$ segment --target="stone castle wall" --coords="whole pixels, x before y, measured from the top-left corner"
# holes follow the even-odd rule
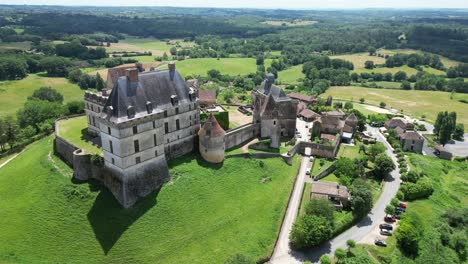
[[[333,146],[328,146],[320,144],[313,142],[300,142],[292,148],[289,152],[290,155],[294,155],[297,153],[304,155],[306,154],[306,149],[309,148],[310,150],[310,155],[315,156],[326,158],[335,158],[340,144],[338,143],[337,144]],[[338,142],[339,142],[339,138],[337,142]]]
[[[244,143],[250,140],[259,136],[260,134],[260,123],[251,123],[253,124],[249,124],[242,126],[226,131],[225,138],[225,149],[227,150],[239,146]]]

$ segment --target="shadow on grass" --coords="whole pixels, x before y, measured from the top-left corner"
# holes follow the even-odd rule
[[[206,168],[209,168],[217,170],[223,167],[224,162],[215,164],[216,163],[211,163],[206,161],[202,158],[200,154],[189,153],[189,154],[184,155],[175,159],[169,161],[168,163],[170,169],[178,166],[185,163],[189,163],[195,160],[199,166]]]
[[[99,242],[102,248],[103,252],[107,255],[121,236],[129,227],[149,210],[157,205],[157,196],[160,190],[161,189],[156,190],[146,197],[139,201],[133,206],[130,208],[125,209],[119,204],[110,191],[109,191],[101,185],[97,185],[96,183],[90,182],[90,187],[91,191],[100,191],[92,207],[87,215],[88,220],[92,227],[96,238]]]
[[[81,130],[81,135],[80,139],[83,141],[87,142],[91,142],[94,145],[100,148],[101,148],[101,140],[100,136],[94,136],[90,135],[86,127]]]

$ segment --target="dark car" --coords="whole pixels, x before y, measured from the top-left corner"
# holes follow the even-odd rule
[[[396,222],[396,218],[393,216],[388,216],[384,218],[384,221],[387,222]]]
[[[406,209],[407,207],[406,203],[401,203],[400,202],[399,207],[402,208]]]
[[[375,245],[385,247],[387,246],[386,242],[382,240],[375,240]]]
[[[381,229],[380,233],[381,235],[390,236],[392,235],[392,232],[386,229]]]
[[[401,215],[399,212],[397,215],[397,213],[393,215],[393,218],[400,220],[401,219]]]
[[[379,227],[381,229],[393,230],[393,226],[387,223],[382,223],[384,224],[380,224]]]
[[[396,209],[395,207],[395,211],[401,212],[405,212],[406,210],[402,208],[397,207]]]

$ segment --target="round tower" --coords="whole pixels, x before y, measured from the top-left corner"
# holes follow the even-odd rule
[[[199,151],[202,157],[207,161],[213,163],[219,163],[223,162],[224,158],[225,142],[225,132],[223,128],[219,124],[213,114],[210,114],[204,125],[200,129],[198,133],[199,137]]]

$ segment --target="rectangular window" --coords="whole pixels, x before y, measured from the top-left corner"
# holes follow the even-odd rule
[[[169,127],[167,122],[165,122],[165,134],[169,133]]]
[[[113,143],[114,142],[110,141],[109,140],[110,152],[113,153]]]
[[[98,107],[98,113],[102,112],[101,111],[100,107]]]
[[[155,129],[156,125],[154,120],[152,123],[153,125],[153,129]]]
[[[190,120],[192,120],[191,114],[189,117]]]
[[[96,126],[95,119],[94,115],[92,118],[93,124],[93,126]]]
[[[175,113],[178,114],[179,114],[179,108],[177,106],[175,109]]]
[[[139,141],[138,140],[134,140],[134,145],[135,153],[139,152],[140,150],[139,145]]]
[[[133,129],[133,134],[137,134],[138,133],[138,129],[137,126],[134,126]]]
[[[115,162],[114,158],[111,158],[111,163],[114,164],[115,164]]]
[[[157,143],[157,138],[155,133],[153,137],[154,137],[154,144],[156,147]]]
[[[108,127],[108,134],[111,135],[111,129],[112,128]]]
[[[168,116],[167,111],[166,109],[164,112],[164,117],[167,117]]]
[[[91,110],[94,111],[94,108],[92,104],[91,105]]]
[[[140,157],[136,157],[136,164],[142,163],[141,162],[141,161]]]
[[[179,130],[180,128],[179,118],[178,120],[177,118],[176,123],[176,130]]]
[[[190,103],[189,106],[189,111],[191,111],[192,107]]]
[[[156,149],[155,153],[155,156],[158,156],[158,151]]]

